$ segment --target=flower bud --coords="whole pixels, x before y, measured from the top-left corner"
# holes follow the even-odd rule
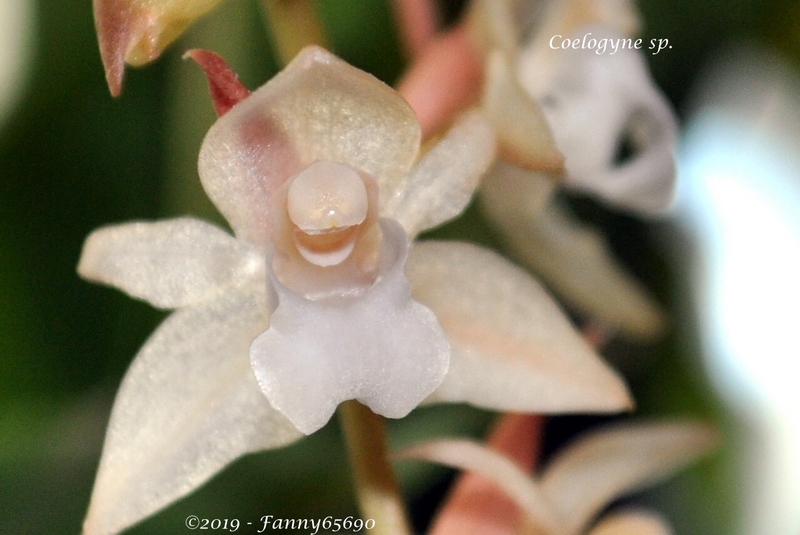
[[[94,14],[102,60],[105,68],[107,81],[112,95],[116,96],[120,94],[124,73],[125,63],[137,66],[145,64],[157,58],[164,49],[182,34],[185,29],[198,17],[205,14],[218,4],[221,0],[94,0]]]

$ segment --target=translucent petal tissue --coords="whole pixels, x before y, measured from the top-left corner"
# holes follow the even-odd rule
[[[407,273],[412,285],[414,298],[434,311],[451,344],[452,350],[450,369],[441,386],[432,395],[428,401],[467,402],[487,408],[525,412],[623,411],[632,407],[632,401],[620,376],[605,364],[574,329],[558,306],[539,284],[522,270],[496,254],[473,245],[463,243],[426,241],[414,246],[409,257]]]
[[[84,525],[84,535],[104,535],[116,533],[189,493],[235,459],[246,453],[278,447],[292,442],[303,436],[281,415],[270,406],[260,389],[250,367],[248,353],[251,340],[268,326],[265,303],[259,302],[258,293],[243,289],[200,304],[185,307],[168,317],[144,345],[126,374],[114,404],[89,509]]]

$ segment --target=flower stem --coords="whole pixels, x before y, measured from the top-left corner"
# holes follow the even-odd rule
[[[388,456],[389,450],[384,430],[382,418],[355,400],[342,403],[339,408],[339,415],[348,451],[348,456],[353,472],[357,497],[364,520],[373,519],[376,526],[370,531],[374,535],[411,535],[411,530],[405,509]]]
[[[285,66],[292,60],[301,49],[308,45],[315,44],[328,48],[322,24],[318,16],[314,0],[261,0],[265,15],[268,28],[272,35],[281,64]]]

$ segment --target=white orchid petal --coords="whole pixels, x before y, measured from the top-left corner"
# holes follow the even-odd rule
[[[583,36],[586,32],[581,31],[587,26],[602,26],[621,34],[628,39],[638,33],[642,25],[636,3],[632,0],[559,0],[537,5],[542,12],[536,17],[535,34],[522,48],[517,57],[519,80],[535,99],[539,99],[550,85],[559,68],[564,50],[560,48],[565,39],[573,40],[578,35]]]
[[[419,459],[439,463],[451,467],[473,472],[493,482],[505,493],[517,503],[527,516],[528,521],[549,535],[558,535],[562,532],[560,528],[561,520],[554,516],[552,509],[538,485],[523,471],[504,455],[471,441],[450,439],[434,441],[413,446],[403,450],[396,455],[400,458]]]
[[[513,76],[507,58],[501,53],[495,50],[487,59],[486,85],[484,89],[483,104],[496,129],[500,155],[505,159],[526,168],[551,172],[558,172],[563,168],[564,158],[559,150],[547,120],[539,106],[524,90]]]
[[[140,222],[111,226],[94,231],[85,242],[78,269],[79,274],[87,279],[117,287],[135,297],[143,299],[160,308],[174,308],[198,302],[216,295],[224,288],[258,278],[263,272],[263,255],[246,243],[239,241],[213,225],[192,218],[180,218],[161,222]]]
[[[260,245],[269,242],[271,231],[271,198],[277,188],[289,178],[316,161],[342,162],[375,176],[382,194],[390,196],[401,186],[403,178],[416,159],[421,137],[420,127],[413,111],[395,91],[372,76],[351,66],[319,47],[307,47],[280,73],[218,120],[208,132],[200,150],[199,169],[202,184],[212,200],[228,220],[239,237]]]
[[[673,531],[663,518],[654,513],[646,511],[628,511],[606,516],[590,531],[588,535],[673,535]]]
[[[472,112],[463,117],[421,160],[411,171],[403,188],[385,202],[382,214],[401,223],[410,238],[425,230],[432,228],[460,214],[468,205],[481,178],[493,161],[495,152],[495,137],[491,126],[480,112]]]
[[[558,295],[573,308],[610,328],[617,329],[625,336],[637,340],[652,340],[664,331],[666,318],[658,305],[635,278],[626,271],[614,257],[604,237],[598,232],[579,222],[565,206],[551,196],[555,184],[546,176],[530,173],[507,164],[495,165],[481,186],[481,208],[489,220],[503,233],[503,237],[512,254],[532,270]]]
[[[616,426],[592,434],[563,450],[546,466],[541,478],[542,489],[560,516],[567,522],[569,535],[577,535],[599,511],[617,497],[656,483],[666,478],[682,467],[709,452],[717,442],[715,433],[704,425],[687,422],[666,422]]]
[[[271,326],[253,342],[250,359],[260,385],[272,405],[286,416],[300,430],[308,435],[325,425],[340,402],[355,398],[379,414],[393,418],[404,417],[439,385],[448,368],[449,345],[433,313],[412,299],[409,285],[403,273],[408,247],[407,238],[402,228],[393,220],[382,220],[384,243],[377,281],[362,295],[334,305],[309,300],[287,289],[273,276],[273,285],[278,295],[278,305],[271,317]]]
[[[619,411],[631,408],[631,399],[621,378],[602,361],[573,328],[558,306],[529,275],[494,253],[469,244],[440,242],[422,242],[412,249],[406,268],[407,275],[412,285],[414,298],[434,311],[451,344],[452,351],[450,369],[443,383],[431,396],[430,401],[468,402],[488,408],[524,412]]]
[[[249,365],[248,350],[252,339],[268,325],[263,292],[250,289],[247,293],[231,292],[211,302],[184,308],[172,314],[154,333],[134,360],[120,388],[113,408],[97,478],[84,528],[84,535],[106,535],[118,532],[191,492],[237,457],[250,452],[282,446],[303,436],[272,408],[262,394]]]
[[[498,48],[504,53],[510,55],[516,53],[522,31],[519,25],[515,8],[518,3],[513,0],[474,0],[471,5],[471,17],[472,29],[481,47],[485,50]]]
[[[594,49],[570,49],[559,51],[558,70],[544,92],[538,87],[528,87],[530,94],[539,101],[558,148],[565,155],[566,186],[596,195],[612,205],[644,214],[656,214],[671,206],[675,187],[675,166],[673,154],[677,140],[677,121],[669,104],[653,82],[642,54],[637,49],[621,48],[601,54]],[[604,26],[586,26],[570,37],[592,33],[591,38],[598,40],[607,39],[617,41],[624,36]],[[629,144],[633,155],[620,162],[616,161],[623,143]],[[523,84],[527,81],[522,71],[520,75]]]

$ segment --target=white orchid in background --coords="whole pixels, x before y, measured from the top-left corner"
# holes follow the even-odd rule
[[[595,523],[597,515],[619,498],[665,480],[684,466],[709,453],[717,444],[717,434],[704,425],[681,421],[655,423],[616,424],[582,437],[556,454],[533,479],[504,455],[473,442],[464,440],[443,440],[417,445],[400,452],[399,457],[426,460],[473,472],[492,482],[518,505],[523,513],[523,532],[539,535],[669,535],[671,531],[666,523],[656,514],[644,511],[621,511],[606,515]]]
[[[30,64],[29,60],[32,55],[34,11],[34,3],[29,0],[5,0],[0,6],[0,125],[4,122],[8,114],[18,100],[27,72],[25,67]]]
[[[152,223],[136,222],[100,229],[87,238],[78,270],[87,279],[113,285],[160,308],[178,308],[151,336],[133,362],[116,397],[84,534],[116,533],[192,491],[238,456],[287,444],[324,426],[340,401],[356,399],[388,417],[402,417],[422,401],[466,401],[487,408],[528,412],[621,411],[632,405],[625,386],[573,329],[557,306],[531,277],[493,253],[464,243],[429,242],[408,246],[416,235],[461,213],[494,155],[493,131],[479,113],[468,114],[420,159],[420,129],[412,110],[391,88],[319,48],[309,47],[271,81],[250,95],[218,56],[201,50],[190,53],[207,71],[220,119],[211,127],[200,150],[199,173],[205,190],[233,228],[234,236],[200,220],[184,218]]]
[[[502,230],[513,252],[576,308],[606,325],[635,338],[649,339],[661,331],[665,322],[658,307],[636,281],[619,266],[600,235],[579,222],[554,195],[557,183],[568,189],[587,193],[612,206],[644,215],[658,214],[671,204],[675,182],[674,148],[678,127],[671,108],[650,77],[642,51],[619,44],[623,40],[629,43],[639,24],[638,14],[628,0],[554,0],[542,4],[520,0],[475,0],[472,25],[486,55],[484,106],[496,126],[502,158],[489,174],[482,187],[482,207],[489,220]],[[596,41],[617,42],[617,47],[563,49],[561,43],[588,35]],[[541,123],[548,125],[553,138],[532,137],[527,130],[541,131]]]

